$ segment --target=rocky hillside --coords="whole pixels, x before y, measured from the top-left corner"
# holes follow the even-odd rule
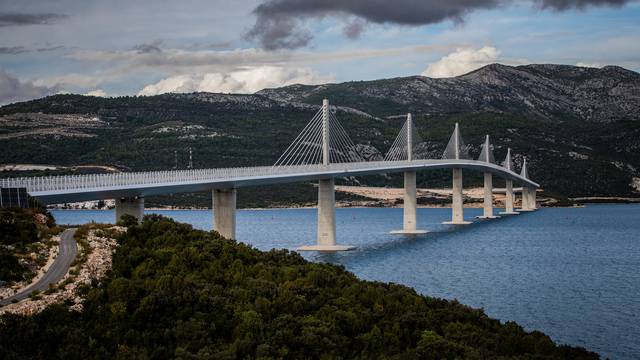
[[[61,166],[106,165],[126,170],[170,169],[175,166],[175,151],[178,158],[178,168],[186,168],[189,146],[193,149],[194,167],[271,165],[311,118],[325,97],[338,106],[336,114],[354,141],[371,160],[386,152],[401,127],[407,112],[412,112],[419,132],[425,143],[421,147],[430,157],[440,157],[455,123],[459,122],[471,154],[477,156],[485,134],[491,134],[497,160],[503,158],[508,147],[512,147],[517,166],[526,155],[530,163],[530,175],[549,191],[570,196],[639,196],[640,190],[640,74],[613,66],[600,69],[553,65],[532,65],[515,67],[490,65],[465,75],[446,79],[413,77],[312,86],[298,85],[262,90],[256,94],[242,95],[202,93],[134,97],[104,98],[75,95],[60,95],[0,107],[0,138],[3,145],[0,164],[45,164]],[[430,187],[448,184],[450,175],[446,172],[420,173],[419,186]],[[401,177],[376,177],[348,181],[376,185],[401,185]],[[470,173],[465,178],[469,185],[480,184],[480,177]],[[0,176],[15,176],[26,172],[2,171]],[[88,167],[74,167],[64,171],[77,171]]]
[[[295,85],[274,89],[266,89],[257,93],[275,100],[290,102],[303,102],[316,104],[325,96],[335,97],[338,104],[354,107],[381,116],[388,116],[408,111],[429,114],[446,114],[482,111],[493,111],[559,121],[572,119],[599,122],[640,119],[640,74],[615,66],[608,66],[601,69],[559,65],[530,65],[514,67],[497,64],[493,64],[459,77],[436,79],[420,76],[372,81],[351,82],[313,86]]]

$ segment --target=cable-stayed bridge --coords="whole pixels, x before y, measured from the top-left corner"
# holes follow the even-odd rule
[[[505,215],[515,214],[513,182],[522,185],[522,211],[536,210],[536,189],[540,186],[529,179],[525,161],[519,174],[514,171],[509,150],[503,164],[496,164],[488,134],[478,159],[470,159],[457,123],[441,159],[423,159],[419,150],[422,142],[416,131],[410,113],[383,161],[364,161],[355,145],[335,115],[330,111],[328,101],[324,100],[321,108],[304,128],[273,166],[137,172],[106,174],[13,178],[0,180],[0,188],[25,188],[30,195],[47,204],[107,199],[116,199],[116,220],[126,214],[142,219],[145,196],[185,192],[212,191],[215,230],[225,237],[235,238],[236,191],[239,187],[318,180],[318,219],[317,244],[299,249],[325,251],[348,250],[350,246],[336,244],[334,178],[339,177],[400,172],[404,173],[404,207],[403,228],[393,233],[416,234],[427,232],[417,228],[416,209],[416,171],[447,168],[452,169],[452,219],[447,224],[459,225],[468,224],[463,218],[462,169],[484,172],[484,209],[482,219],[494,219],[492,176],[504,177],[506,185],[506,204]]]

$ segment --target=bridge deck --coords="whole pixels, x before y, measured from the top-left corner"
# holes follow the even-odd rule
[[[399,172],[414,170],[450,168],[456,167],[481,171],[487,171],[504,178],[511,179],[517,183],[538,188],[538,184],[516,173],[498,165],[482,161],[472,160],[452,160],[423,160],[338,163],[327,165],[307,165],[279,167],[273,166],[261,167],[228,168],[167,171],[133,172],[123,173],[1,179],[0,183],[1,187],[25,187],[30,194],[44,203],[59,203],[176,193],[205,191],[217,188],[227,188],[315,180],[324,178]]]

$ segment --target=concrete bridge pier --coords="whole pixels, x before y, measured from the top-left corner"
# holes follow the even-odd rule
[[[514,210],[514,200],[513,183],[511,179],[505,179],[505,190],[506,194],[505,203],[505,211],[498,214],[503,215],[516,215],[520,213]]]
[[[529,201],[532,210],[536,210],[538,209],[537,202],[537,189],[535,188],[531,188],[529,193],[530,195],[530,203]]]
[[[342,251],[354,249],[356,247],[345,245],[336,245],[335,205],[335,181],[333,177],[329,179],[320,179],[318,186],[318,206],[317,229],[317,236],[316,245],[298,247],[298,251]]]
[[[531,189],[523,184],[522,189],[521,199],[522,198],[521,208],[517,210],[520,212],[525,212],[532,211],[534,210],[531,203],[532,198],[531,197]]]
[[[453,173],[452,188],[452,221],[443,222],[443,224],[452,225],[464,225],[472,223],[464,220],[463,211],[463,187],[462,168],[453,168],[452,175]]]
[[[531,187],[525,186],[523,186],[523,190],[522,197],[523,198],[522,207],[523,208],[518,211],[534,211],[537,209],[536,200],[536,189]]]
[[[517,210],[520,212],[525,211],[529,211],[529,203],[528,205],[529,199],[530,199],[528,190],[529,190],[527,187],[523,186],[521,192],[521,205],[520,209]]]
[[[216,231],[222,236],[228,239],[235,239],[236,235],[236,197],[237,193],[236,189],[233,188],[229,189],[214,189],[212,192],[213,212],[214,218],[214,230]]]
[[[404,171],[404,191],[403,214],[403,229],[391,231],[392,234],[423,234],[428,232],[425,230],[417,229],[417,206],[416,175],[416,171]]]
[[[135,197],[119,198],[115,199],[115,214],[116,222],[119,221],[122,216],[126,215],[130,215],[134,217],[138,220],[138,223],[141,223],[143,218],[144,212],[144,197],[140,196]]]
[[[483,215],[476,218],[483,219],[495,219],[500,217],[493,214],[493,190],[492,177],[492,173],[488,172],[484,172],[484,194],[483,211]]]

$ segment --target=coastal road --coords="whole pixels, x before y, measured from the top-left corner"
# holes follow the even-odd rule
[[[61,238],[59,248],[59,253],[50,267],[43,277],[33,284],[21,291],[5,299],[0,300],[0,307],[11,303],[14,299],[18,301],[25,299],[34,291],[44,291],[48,289],[50,284],[55,284],[63,278],[68,271],[77,254],[77,244],[74,238],[74,235],[77,229],[74,228],[65,230],[61,235]]]

